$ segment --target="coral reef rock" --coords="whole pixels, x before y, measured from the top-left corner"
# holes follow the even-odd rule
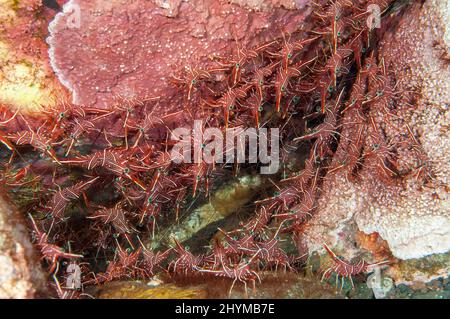
[[[393,255],[400,259],[420,258],[431,254],[446,253],[450,248],[450,224],[449,179],[450,133],[448,126],[450,119],[449,105],[450,99],[450,71],[448,63],[450,24],[450,11],[447,1],[430,0],[423,3],[413,3],[399,20],[383,37],[380,46],[378,61],[384,61],[387,69],[395,74],[397,92],[402,96],[396,112],[400,125],[408,125],[426,155],[427,160],[418,164],[408,149],[397,149],[400,168],[404,171],[413,167],[417,168],[410,174],[404,174],[400,183],[388,183],[377,177],[369,167],[362,167],[357,180],[349,179],[343,172],[327,176],[317,214],[306,226],[306,235],[304,244],[312,251],[320,249],[323,242],[336,244],[344,238],[348,237],[344,230],[346,225],[356,223],[358,229],[366,234],[377,233],[387,242]],[[386,136],[392,140],[401,133],[393,127],[398,124],[382,126]],[[432,173],[432,178],[422,185],[416,176],[425,169],[424,164]],[[348,134],[345,130],[341,134]]]
[[[46,283],[46,277],[34,252],[34,250],[29,238],[28,232],[20,213],[14,209],[2,195],[0,195],[0,298],[33,298],[44,292]]]
[[[161,284],[156,286],[150,285],[140,282],[119,282],[121,281],[107,284],[99,289],[97,298],[102,299],[206,299],[206,292],[203,288],[198,286],[194,287],[182,288],[172,284]]]
[[[237,179],[239,180],[219,189],[213,194],[208,202],[194,210],[183,222],[175,224],[160,235],[158,234],[155,238],[150,240],[150,247],[155,248],[164,245],[169,246],[174,238],[179,241],[182,242],[188,239],[196,233],[211,224],[224,219],[231,214],[236,212],[252,199],[256,191],[261,184],[261,177],[247,175]]]
[[[229,295],[228,292],[232,284],[232,280],[223,278],[207,277],[197,277],[178,279],[173,282],[173,279],[164,280],[159,284],[155,286],[149,283],[134,281],[122,281],[109,283],[97,289],[96,296],[101,299],[118,298],[151,299],[171,298],[174,299],[226,299],[224,298],[237,299],[247,298],[256,299],[274,298],[285,299],[292,299],[296,298],[307,299],[312,299],[316,298],[325,299],[344,299],[345,297],[339,290],[332,286],[321,282],[314,278],[304,277],[295,273],[281,272],[265,272],[260,274],[261,278],[261,283],[257,282],[254,290],[250,285],[245,291],[245,286],[241,283],[236,283]]]

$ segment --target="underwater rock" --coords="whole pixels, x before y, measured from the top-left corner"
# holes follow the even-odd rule
[[[173,244],[173,237],[180,242],[182,242],[190,238],[196,233],[209,225],[221,220],[234,213],[253,198],[255,194],[255,190],[261,185],[261,179],[259,175],[251,176],[247,175],[240,178],[236,181],[225,186],[216,191],[210,198],[207,203],[197,208],[186,218],[181,222],[172,226],[160,233],[156,235],[154,239],[150,239],[150,246],[153,248],[164,246],[169,246]]]
[[[178,72],[184,67],[210,67],[214,59],[225,57],[236,50],[238,46],[254,46],[279,36],[282,27],[288,32],[298,27],[308,13],[308,9],[298,10],[288,10],[281,8],[275,8],[269,12],[255,12],[249,11],[238,5],[228,4],[213,0],[198,0],[186,2],[172,1],[135,1],[128,3],[120,0],[108,1],[72,0],[65,4],[62,12],[58,14],[49,26],[50,35],[47,40],[50,46],[49,53],[53,68],[61,82],[73,92],[73,102],[77,104],[104,107],[113,101],[116,96],[131,98],[147,98],[160,97],[161,109],[174,108],[178,109],[183,100],[177,89],[170,83],[171,79],[170,74]]]
[[[22,0],[20,1],[0,1],[0,64],[1,68],[0,77],[0,103],[14,109],[19,109],[25,113],[39,111],[41,107],[54,106],[56,101],[61,101],[68,97],[68,93],[55,76],[49,63],[45,38],[47,34],[47,22],[53,18],[55,11],[43,6],[41,0]]]
[[[206,299],[206,291],[201,287],[179,287],[171,283],[156,285],[158,286],[148,285],[142,282],[112,282],[98,289],[97,298],[102,299]]]
[[[30,241],[26,225],[20,213],[10,205],[6,197],[0,194],[0,298],[12,298],[17,299],[38,297],[45,292],[46,282],[46,276],[41,267],[39,260],[35,254],[33,246]]]
[[[261,279],[261,283],[256,283],[255,287],[249,284],[246,295],[244,287],[241,283],[236,283],[229,296],[228,292],[233,280],[208,276],[197,276],[190,278],[186,278],[164,279],[160,285],[155,286],[149,285],[144,282],[131,281],[127,282],[113,282],[100,287],[94,295],[98,298],[125,298],[148,299],[168,298],[179,299],[188,299],[192,298],[203,299],[222,299],[226,298],[235,299],[245,298],[256,299],[312,299],[316,298],[325,299],[342,299],[346,297],[330,284],[320,282],[316,277],[308,277],[290,272],[283,272],[264,272],[260,274]]]
[[[418,259],[412,259],[399,261],[398,263],[392,265],[387,269],[386,274],[395,280],[396,285],[403,284],[413,286],[422,283],[430,282],[439,278],[448,278],[450,275],[450,253],[446,253],[444,254],[435,254]]]
[[[396,82],[396,89],[402,96],[396,110],[396,123],[382,126],[384,134],[391,140],[396,140],[400,133],[396,128],[407,123],[425,154],[426,160],[419,162],[410,149],[398,147],[399,171],[412,173],[402,175],[402,180],[397,183],[389,183],[378,177],[370,167],[361,167],[358,180],[349,180],[345,173],[338,173],[327,176],[323,189],[324,193],[319,201],[318,212],[305,228],[306,236],[303,244],[313,251],[321,248],[324,242],[334,245],[353,236],[344,231],[347,224],[356,223],[357,227],[352,232],[360,230],[367,234],[376,233],[387,242],[390,250],[394,256],[400,259],[419,258],[433,254],[444,253],[450,249],[450,203],[448,194],[450,170],[450,133],[448,126],[450,119],[449,105],[450,99],[450,70],[448,64],[450,13],[446,2],[430,0],[422,4],[414,3],[400,19],[397,25],[385,34],[380,46],[379,61],[384,61],[387,69],[394,71]],[[432,176],[423,186],[418,180],[417,175],[425,170],[431,171]],[[380,112],[376,113],[376,108],[372,107],[371,112],[377,123],[384,123],[378,117]],[[345,129],[341,135],[349,134],[350,129]],[[370,147],[370,138],[365,146]],[[434,277],[430,274],[422,278]],[[437,271],[440,275],[446,271]]]

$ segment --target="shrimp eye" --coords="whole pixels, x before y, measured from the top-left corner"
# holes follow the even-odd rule
[[[331,92],[333,91],[333,87],[331,86],[328,87],[328,92],[332,93]]]
[[[234,105],[229,105],[228,109],[229,107],[229,110],[232,110],[234,107]]]
[[[239,62],[238,64],[237,62],[235,65],[236,68],[239,68],[240,66]]]
[[[189,246],[185,246],[185,250],[188,251],[190,250],[190,247]]]
[[[148,203],[152,203],[153,199],[152,200],[152,196],[150,196],[147,201]]]
[[[340,37],[341,36],[341,32],[339,30],[337,33],[337,37]]]
[[[51,146],[48,145],[44,148],[48,151],[52,150],[51,149]]]
[[[288,54],[287,55],[288,59],[291,59],[292,58],[292,54],[290,53]]]
[[[263,80],[259,80],[259,84],[261,87],[264,83]]]
[[[128,174],[130,171],[130,169],[128,168],[126,168],[122,171],[126,174]]]
[[[139,128],[139,131],[142,133],[144,133],[145,129],[143,128]]]
[[[259,112],[263,111],[263,106],[259,106],[258,109],[258,111],[261,111]]]
[[[280,194],[277,190],[275,193],[274,191],[274,196],[279,196]]]
[[[281,87],[281,91],[284,92],[285,91],[285,87],[283,84]]]
[[[195,85],[197,82],[195,79],[192,79],[191,82],[191,84]]]
[[[65,115],[62,111],[59,115],[60,120],[61,119],[65,117]]]

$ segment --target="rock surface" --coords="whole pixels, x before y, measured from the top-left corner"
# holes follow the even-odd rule
[[[207,203],[196,208],[188,217],[165,230],[165,231],[149,239],[149,247],[155,248],[173,245],[173,238],[180,242],[184,242],[209,225],[213,224],[224,219],[229,215],[237,212],[254,197],[256,190],[260,187],[262,182],[260,176],[253,176],[247,175],[240,178],[235,182],[220,188],[212,194]]]
[[[12,298],[17,299],[38,297],[44,293],[46,285],[46,277],[36,256],[32,245],[30,241],[28,232],[22,217],[19,212],[12,207],[4,196],[0,195],[0,298]]]
[[[98,289],[97,296],[98,299],[205,299],[207,295],[206,291],[203,287],[199,286],[186,287],[186,288],[179,287],[173,284],[161,284],[156,286],[148,285],[142,282],[112,282]]]
[[[254,290],[252,284],[248,285],[246,297],[244,286],[242,283],[236,283],[228,295],[232,280],[208,276],[203,276],[178,280],[163,279],[160,284],[153,286],[152,283],[148,284],[144,282],[121,282],[111,283],[99,288],[95,295],[99,298],[109,299],[110,298],[127,298],[150,299],[162,298],[183,299],[188,299],[192,298],[201,299],[241,299],[247,297],[251,299],[265,299],[269,298],[290,299],[300,298],[301,299],[345,299],[344,295],[340,293],[338,289],[326,283],[322,283],[315,277],[311,278],[289,272],[285,273],[281,271],[277,273],[269,272],[261,273],[261,283],[256,283]]]

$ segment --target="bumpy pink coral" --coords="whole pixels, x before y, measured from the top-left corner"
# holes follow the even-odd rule
[[[74,103],[102,107],[107,106],[118,95],[130,98],[161,97],[164,104],[177,109],[181,103],[180,96],[169,83],[170,74],[189,66],[207,66],[212,63],[211,57],[216,56],[228,57],[239,45],[252,46],[280,36],[282,28],[290,31],[297,27],[307,14],[308,9],[292,11],[281,8],[275,8],[269,12],[260,12],[250,11],[238,5],[221,3],[213,0],[198,0],[186,2],[176,1],[93,1],[73,0],[65,4],[63,12],[58,14],[50,26],[51,35],[48,40],[52,65],[62,83],[72,91]],[[303,6],[300,0],[299,7]]]
[[[384,124],[382,128],[386,137],[395,140],[402,134],[408,134],[406,130],[401,129],[407,124],[424,152],[422,157],[427,160],[422,164],[414,155],[413,150],[400,146],[396,150],[399,155],[399,169],[405,171],[413,169],[411,174],[407,176],[398,184],[387,184],[375,176],[372,168],[363,166],[359,173],[360,179],[356,181],[349,180],[344,172],[327,177],[317,214],[306,226],[306,244],[311,250],[320,249],[323,242],[335,243],[348,236],[349,232],[346,227],[354,222],[358,228],[366,233],[377,233],[387,241],[394,256],[401,259],[419,258],[430,254],[447,252],[450,248],[450,199],[448,194],[449,176],[450,137],[448,127],[450,113],[448,108],[450,99],[448,58],[445,57],[449,42],[448,6],[436,0],[426,2],[422,8],[418,3],[411,7],[406,19],[401,20],[395,31],[388,32],[381,43],[379,61],[383,60],[387,68],[395,73],[397,88],[402,97],[397,107],[397,116],[390,125]],[[421,169],[430,169],[435,178],[423,188],[416,178]],[[358,136],[353,126],[342,131],[342,138],[349,135]],[[370,114],[376,118],[378,123],[384,123],[378,118],[377,107],[373,107]],[[366,147],[371,147],[369,138],[366,142]]]

